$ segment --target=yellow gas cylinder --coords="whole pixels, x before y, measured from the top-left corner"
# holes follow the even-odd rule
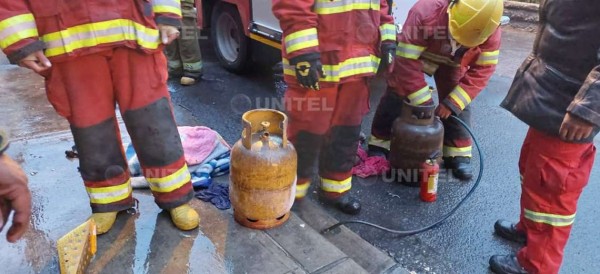
[[[231,153],[230,183],[230,197],[234,213],[234,217],[237,222],[244,226],[256,229],[268,229],[281,225],[289,218],[290,210],[294,201],[297,165],[297,156],[294,147],[287,139],[287,116],[283,113],[275,110],[263,109],[257,109],[246,112],[242,117],[244,127],[241,139],[234,146]]]

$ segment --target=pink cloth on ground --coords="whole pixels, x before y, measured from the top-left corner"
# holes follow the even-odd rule
[[[188,165],[196,165],[202,163],[211,153],[216,147],[218,142],[222,139],[217,132],[207,127],[201,126],[193,127],[183,126],[178,128],[181,138],[186,161]]]
[[[369,157],[366,151],[359,144],[357,152],[357,155],[360,159],[360,163],[353,167],[352,173],[357,176],[362,178],[366,178],[372,176],[380,175],[390,170],[390,166],[388,160],[384,157],[379,156],[375,156]]]

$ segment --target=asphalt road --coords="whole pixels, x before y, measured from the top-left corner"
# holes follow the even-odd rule
[[[487,273],[488,257],[495,254],[507,254],[517,251],[519,247],[508,243],[493,235],[493,223],[497,218],[517,219],[520,190],[517,163],[520,146],[527,130],[526,126],[498,106],[506,93],[515,71],[531,49],[533,34],[505,30],[500,64],[488,87],[472,104],[474,129],[485,157],[486,170],[481,185],[469,201],[447,222],[435,229],[416,236],[402,238],[366,227],[354,225],[348,225],[372,244],[386,251],[405,267],[418,273]],[[171,83],[173,102],[190,112],[197,121],[220,132],[228,142],[233,143],[238,140],[241,132],[240,114],[251,108],[279,107],[277,103],[282,93],[281,86],[273,81],[270,68],[262,66],[251,67],[249,74],[236,75],[223,70],[217,63],[210,45],[205,41],[202,46],[205,59],[205,73],[203,81],[196,86],[183,88],[175,82]],[[386,182],[379,178],[354,180],[354,191],[363,203],[363,212],[356,217],[351,217],[329,210],[340,220],[361,219],[400,229],[413,229],[431,223],[457,203],[471,187],[472,183],[449,182],[441,183],[438,201],[432,204],[421,203],[418,197],[418,190]],[[600,213],[595,198],[600,195],[599,168],[595,167],[589,184],[581,198],[577,217],[565,255],[561,273],[596,273],[600,266],[600,243],[597,239]],[[374,109],[383,91],[382,82],[374,81],[371,101],[373,108],[363,122],[363,131],[368,132]]]

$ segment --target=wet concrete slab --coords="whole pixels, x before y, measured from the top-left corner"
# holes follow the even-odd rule
[[[332,262],[336,262],[347,258],[346,254],[335,247],[332,243],[325,241],[323,237],[312,229],[296,216],[292,215],[286,225],[267,231],[267,234],[282,245],[286,251],[298,261],[307,271],[312,272],[318,271],[329,266]],[[295,233],[295,237],[288,236]]]
[[[9,128],[12,138],[24,138],[69,129],[68,124],[65,119],[56,114],[52,106],[48,101],[46,95],[44,82],[42,77],[26,69],[11,65],[0,65],[0,118],[0,127]]]
[[[106,234],[98,237],[98,252],[89,266],[89,273],[343,273],[364,273],[363,264],[358,264],[320,235],[317,231],[295,215],[284,226],[270,232],[252,230],[240,226],[233,221],[231,211],[219,211],[209,204],[194,199],[192,205],[200,214],[202,219],[199,231],[184,232],[177,230],[171,222],[167,213],[162,211],[154,204],[152,195],[147,191],[134,191],[134,197],[139,200],[138,208],[120,213],[114,228]],[[28,175],[33,198],[33,212],[31,228],[20,242],[9,245],[5,239],[5,232],[0,233],[0,266],[4,267],[0,273],[58,273],[58,260],[56,252],[56,240],[86,220],[91,213],[86,193],[77,170],[78,161],[66,159],[64,152],[71,149],[73,143],[67,121],[56,114],[46,98],[43,78],[25,69],[7,64],[0,53],[0,115],[5,118],[0,120],[0,127],[11,130],[13,143],[8,153],[20,163]],[[178,125],[199,125],[201,119],[187,105],[174,103],[174,113]],[[125,143],[130,142],[124,126],[119,117],[121,131]],[[217,183],[227,183],[227,177],[217,178]],[[355,235],[348,240],[366,242]],[[178,87],[170,86],[174,92]],[[380,269],[388,269],[386,264]]]
[[[342,260],[354,262],[332,245],[295,215],[284,226],[269,232],[248,229],[240,226],[233,219],[231,210],[219,211],[210,204],[194,199],[192,205],[202,217],[200,229],[186,232],[176,229],[170,220],[168,213],[161,210],[155,205],[152,195],[146,190],[135,190],[134,197],[139,201],[138,208],[119,213],[117,221],[112,230],[98,237],[98,251],[88,269],[90,273],[302,273],[323,272]],[[0,264],[3,268],[2,273],[58,273],[56,242],[59,238],[87,219],[91,213],[86,192],[77,171],[78,161],[65,158],[64,151],[70,149],[73,142],[69,132],[60,132],[47,136],[13,143],[8,153],[21,163],[30,179],[30,187],[33,197],[33,216],[31,227],[22,240],[14,244],[8,244],[4,238],[6,232],[0,233]],[[363,269],[354,263],[357,271]]]

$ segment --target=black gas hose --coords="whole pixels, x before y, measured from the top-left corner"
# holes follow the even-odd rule
[[[456,116],[452,115],[450,117],[459,123],[459,124],[466,129],[472,138],[477,149],[480,161],[479,168],[479,173],[473,186],[461,201],[450,211],[434,223],[424,227],[412,230],[397,230],[389,228],[376,224],[360,220],[354,220],[342,221],[323,230],[321,233],[330,233],[342,225],[351,224],[360,224],[365,225],[391,233],[400,235],[401,236],[408,236],[417,234],[435,228],[453,215],[475,191],[479,185],[481,181],[484,169],[484,157],[477,139],[471,129],[466,123]]]

